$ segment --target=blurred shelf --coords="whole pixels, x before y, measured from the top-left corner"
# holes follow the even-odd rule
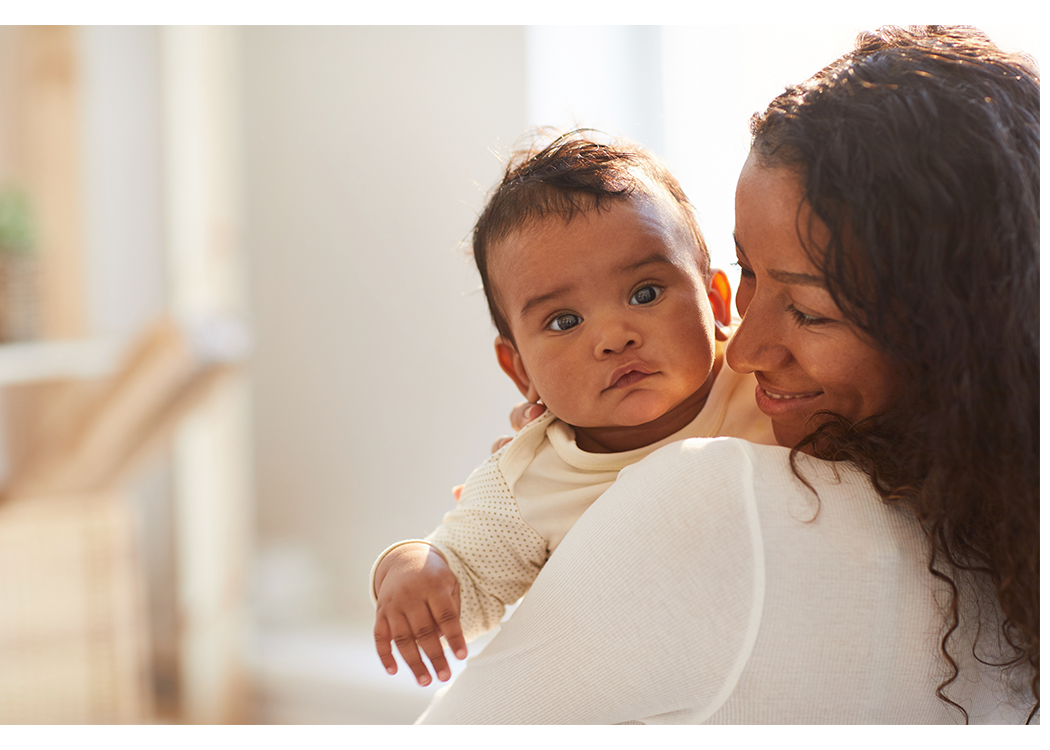
[[[25,342],[0,344],[0,386],[80,378],[91,378],[108,374],[116,368],[128,342],[109,338],[64,341]]]

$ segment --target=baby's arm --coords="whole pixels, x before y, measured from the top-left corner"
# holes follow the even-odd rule
[[[421,686],[431,682],[430,674],[420,655],[419,646],[430,660],[439,679],[446,682],[451,675],[439,637],[444,636],[458,659],[466,658],[466,645],[459,622],[460,598],[459,584],[440,551],[425,543],[408,543],[396,547],[383,557],[376,569],[374,583],[377,601],[376,623],[374,631],[377,651],[384,666],[391,675],[398,671],[389,643],[394,642]]]
[[[460,659],[456,646],[498,626],[507,605],[516,601],[526,592],[547,559],[547,541],[523,520],[496,456],[470,475],[457,508],[446,515],[441,526],[426,539],[396,545],[381,557],[373,574],[373,590],[377,605],[376,636],[377,650],[387,671],[396,670],[389,643],[392,639],[422,685],[429,684],[429,676],[416,643],[431,660],[440,679],[445,680],[441,667],[447,665],[441,652],[439,635],[444,634]],[[461,640],[454,643],[449,635],[453,633]]]
[[[524,595],[546,562],[548,552],[546,539],[532,528],[522,517],[516,501],[499,467],[499,459],[494,457],[471,475],[464,488],[458,507],[446,514],[441,525],[427,538],[442,554],[449,567],[460,583],[460,621],[464,638],[469,641],[497,626],[504,615],[506,606],[515,602]]]
[[[471,474],[462,490],[457,508],[446,514],[441,525],[425,540],[413,540],[390,547],[373,568],[372,589],[377,607],[375,634],[378,654],[389,673],[397,672],[389,641],[393,640],[421,685],[429,684],[430,676],[420,654],[419,646],[430,659],[440,680],[449,678],[440,638],[443,634],[458,658],[466,657],[465,642],[497,626],[505,613],[505,607],[521,598],[531,585],[548,558],[547,540],[524,521],[511,488],[521,467],[519,460],[529,461],[537,443],[543,439],[547,420],[535,423],[528,436],[496,454]],[[511,476],[503,474],[508,466],[518,466]]]

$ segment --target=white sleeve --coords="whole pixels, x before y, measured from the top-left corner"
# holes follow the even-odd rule
[[[469,641],[499,625],[507,605],[517,601],[529,588],[547,560],[547,541],[522,518],[518,505],[502,472],[498,453],[471,474],[464,486],[458,507],[445,515],[442,524],[424,540],[441,550],[460,585],[460,622],[465,640]]]
[[[539,574],[531,590],[494,639],[433,702],[419,723],[611,724],[632,721],[698,723],[710,717],[732,693],[757,638],[764,588],[762,542],[753,493],[751,452],[744,441],[723,438],[691,440],[667,446],[622,472],[618,481],[579,520]]]

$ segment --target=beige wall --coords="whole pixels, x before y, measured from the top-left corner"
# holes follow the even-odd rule
[[[493,437],[508,431],[506,414],[519,395],[497,366],[492,351],[493,333],[475,270],[461,250],[486,191],[500,175],[500,163],[491,150],[505,151],[526,129],[525,30],[521,27],[347,27],[343,28],[249,28],[242,31],[245,223],[256,347],[253,364],[255,467],[260,554],[291,543],[320,561],[326,580],[312,579],[307,558],[283,558],[288,566],[264,567],[263,604],[304,608],[300,614],[349,614],[364,623],[372,619],[365,581],[372,560],[389,542],[430,531],[453,502],[450,492],[487,454]]]

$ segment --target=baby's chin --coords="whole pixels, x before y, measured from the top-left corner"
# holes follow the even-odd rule
[[[610,413],[596,416],[592,414],[585,417],[581,415],[581,419],[577,421],[558,416],[563,421],[576,426],[591,429],[612,429],[621,428],[626,429],[651,425],[667,415],[669,410],[665,408],[636,408],[618,409]]]

